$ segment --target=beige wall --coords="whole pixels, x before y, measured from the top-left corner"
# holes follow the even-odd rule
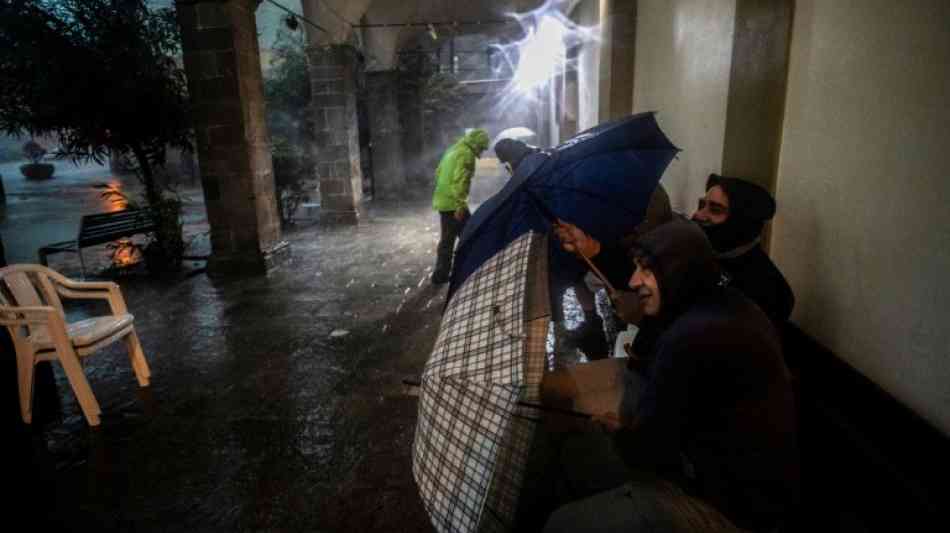
[[[735,0],[639,0],[636,45],[636,62],[633,105],[635,112],[656,110],[658,122],[674,143],[684,150],[668,169],[663,180],[675,210],[693,212],[697,198],[702,195],[708,173],[720,171],[722,161],[735,12]]]
[[[779,214],[774,225],[772,253],[799,297],[793,319],[845,360],[950,435],[950,206],[950,21],[950,3],[943,0],[841,2],[798,0],[794,17],[784,131],[777,188]]]

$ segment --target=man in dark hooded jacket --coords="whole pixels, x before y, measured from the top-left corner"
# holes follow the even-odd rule
[[[641,332],[650,332],[652,355],[635,417],[621,427],[613,422],[615,448],[635,474],[630,483],[564,506],[553,514],[545,531],[730,531],[773,527],[797,501],[799,482],[797,432],[792,394],[776,331],[764,313],[737,290],[722,286],[712,246],[698,226],[683,219],[663,225],[641,238],[634,250],[636,269],[628,284],[638,295],[645,316],[641,322]]]
[[[707,179],[705,196],[699,200],[698,208],[692,218],[702,226],[715,249],[719,263],[729,284],[736,288],[758,305],[775,324],[780,325],[789,319],[794,303],[794,294],[783,275],[760,246],[761,234],[764,224],[774,216],[776,209],[775,201],[764,188],[744,180],[712,174]]]

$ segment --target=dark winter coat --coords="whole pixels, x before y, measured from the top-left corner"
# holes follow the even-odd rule
[[[620,451],[632,467],[649,470],[681,484],[693,494],[713,504],[740,527],[756,528],[771,525],[797,500],[799,480],[796,419],[790,384],[775,329],[762,311],[735,289],[720,287],[713,250],[698,225],[677,220],[660,227],[640,239],[637,249],[658,279],[661,295],[660,315],[644,322],[643,331],[653,333],[654,360],[643,388],[635,427],[619,431],[616,436]]]
[[[790,286],[780,271],[757,243],[749,250],[735,257],[719,256],[719,264],[725,275],[728,285],[734,287],[759,306],[778,328],[789,319],[795,302],[794,295]]]

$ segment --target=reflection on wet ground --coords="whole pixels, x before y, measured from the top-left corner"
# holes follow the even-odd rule
[[[115,211],[123,206],[102,194],[103,190],[95,185],[106,185],[123,194],[131,201],[142,203],[142,187],[135,175],[116,175],[107,166],[94,163],[77,165],[65,160],[52,161],[56,168],[54,178],[47,180],[27,180],[19,171],[20,162],[0,164],[0,169],[6,193],[6,206],[0,205],[0,227],[8,263],[37,263],[37,250],[44,245],[75,239],[78,232],[80,219],[82,215]],[[200,188],[196,181],[173,185],[175,193],[181,198],[185,241],[190,244],[188,255],[206,255],[210,249],[207,221]],[[104,244],[84,249],[84,256],[91,273],[111,265],[108,245]],[[79,259],[75,254],[62,253],[49,256],[50,267],[70,276],[79,276]],[[137,243],[145,242],[145,236],[139,235],[132,239]]]
[[[38,402],[35,425],[30,430],[15,421],[27,493],[46,495],[35,504],[34,520],[69,529],[160,531],[252,530],[259,531],[335,530],[426,531],[430,528],[411,479],[411,448],[416,408],[415,399],[402,394],[401,379],[418,375],[434,341],[445,291],[428,284],[438,232],[437,218],[426,205],[401,206],[374,204],[360,227],[301,227],[285,235],[293,246],[294,262],[264,278],[216,281],[200,275],[162,282],[133,275],[119,279],[152,369],[152,387],[139,390],[120,345],[88,358],[85,369],[103,411],[101,428],[89,430],[61,370],[55,369],[55,389],[36,392],[61,397],[60,414]],[[15,385],[9,372],[8,412],[16,419]],[[72,318],[98,313],[100,309],[87,305],[68,309]],[[346,336],[330,337],[338,329],[349,331]]]
[[[431,531],[411,476],[411,449],[416,417],[416,398],[404,395],[401,380],[419,376],[437,333],[446,288],[429,285],[438,235],[438,218],[426,202],[403,204],[370,203],[362,224],[354,227],[321,227],[307,220],[284,234],[292,246],[293,262],[267,276],[213,281],[201,273],[199,261],[175,279],[157,281],[135,271],[118,278],[152,369],[152,387],[139,389],[120,343],[86,360],[85,370],[102,408],[102,426],[90,430],[60,369],[37,378],[32,428],[19,422],[14,359],[4,354],[8,427],[13,427],[15,504],[31,523],[61,530],[134,531]],[[60,161],[56,179],[40,183],[23,180],[12,165],[0,165],[9,199],[0,226],[10,262],[34,262],[37,247],[74,237],[80,215],[112,208],[91,185],[111,182],[134,196],[140,189],[134,178],[114,177],[105,166],[89,165],[76,169]],[[208,253],[207,224],[198,186],[180,188],[185,204],[185,231],[194,238],[190,254]],[[483,163],[472,189],[473,208],[501,187],[507,178]],[[62,254],[52,257],[51,266],[70,276],[79,275],[76,257]],[[106,311],[95,302],[67,307],[70,320]],[[108,264],[103,246],[85,255],[93,273]],[[576,319],[580,309],[569,303],[566,314]]]

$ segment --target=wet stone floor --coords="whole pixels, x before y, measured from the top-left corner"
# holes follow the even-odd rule
[[[437,219],[425,204],[407,206],[374,204],[361,226],[329,228],[304,224],[284,234],[294,250],[292,262],[265,277],[214,281],[199,271],[170,280],[156,280],[137,274],[118,278],[153,372],[150,388],[138,388],[121,342],[87,359],[85,370],[103,411],[101,427],[89,428],[60,369],[54,366],[51,383],[38,379],[33,427],[19,423],[12,358],[6,358],[7,404],[15,451],[7,457],[14,467],[12,502],[23,521],[53,530],[112,531],[427,531],[431,529],[411,477],[411,452],[417,400],[403,393],[402,379],[419,375],[436,336],[445,290],[428,284],[438,233]],[[71,320],[104,311],[86,304],[67,309]]]

